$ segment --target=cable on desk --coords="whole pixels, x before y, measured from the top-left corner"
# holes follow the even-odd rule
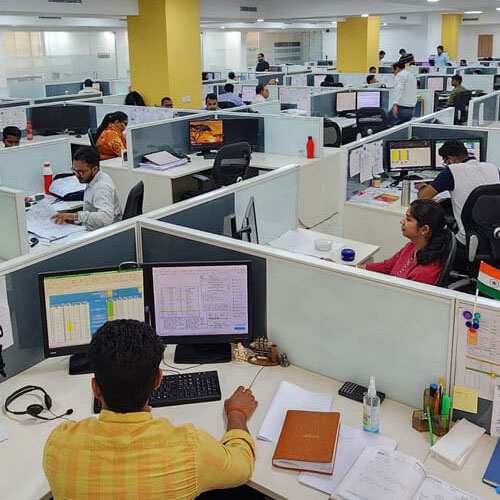
[[[166,351],[165,351],[162,359],[162,363],[168,368],[171,370],[164,370],[167,371],[172,371],[178,373],[181,371],[189,370],[195,368],[209,364],[217,362],[222,359],[226,359],[220,356],[209,361],[209,362],[192,365],[185,367],[181,367],[173,366],[169,364],[165,361],[165,355]]]
[[[254,377],[248,388],[249,389],[251,389],[254,383],[261,372],[265,367],[266,366],[262,366],[258,371]]]

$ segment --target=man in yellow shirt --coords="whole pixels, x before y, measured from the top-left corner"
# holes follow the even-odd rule
[[[255,458],[255,446],[245,423],[258,405],[250,390],[239,387],[224,404],[228,430],[220,442],[189,423],[175,428],[166,418],[153,418],[148,401],[152,389],[160,385],[163,374],[159,367],[164,348],[149,325],[133,320],[116,320],[105,324],[97,331],[91,341],[88,353],[96,377],[92,379],[92,390],[101,403],[103,409],[98,419],[91,417],[78,422],[68,421],[57,427],[48,438],[44,451],[43,466],[55,500],[123,499],[158,500],[182,500],[193,499],[202,492],[219,488],[231,488],[246,483],[252,474]]]

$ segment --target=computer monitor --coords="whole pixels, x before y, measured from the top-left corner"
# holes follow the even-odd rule
[[[307,74],[302,74],[300,75],[295,75],[291,76],[291,85],[294,86],[307,86]]]
[[[380,83],[385,85],[386,87],[390,88],[394,87],[395,76],[393,74],[389,74],[383,73],[385,74],[379,74],[378,73],[377,78]]]
[[[234,86],[234,94],[239,95],[241,98],[242,90],[242,85],[240,84],[233,84]]]
[[[255,99],[256,95],[256,86],[252,86],[244,85],[242,87],[242,95],[241,97],[244,102],[248,102],[250,103]]]
[[[146,305],[150,307],[152,324],[161,340],[167,344],[177,344],[174,360],[178,363],[204,363],[225,362],[231,360],[230,342],[249,341],[252,336],[252,326],[251,261],[222,261],[220,262],[201,262],[145,264],[144,269],[146,276],[145,283]]]
[[[241,228],[237,229],[236,217],[235,213],[225,216],[223,234],[228,237],[252,243],[259,244],[258,230],[254,198],[251,196],[247,205],[242,221]]]
[[[88,133],[87,132],[91,125],[91,114],[92,108],[89,106],[65,105],[63,109],[63,121],[65,130],[78,134]]]
[[[214,149],[217,149],[223,146],[224,142],[223,123],[223,119],[209,119],[207,120],[197,120],[189,122],[189,138],[191,147],[193,151],[199,151],[202,153],[206,153]]]
[[[460,139],[452,138],[455,140],[462,142],[465,146],[468,152],[469,156],[474,156],[478,161],[483,161],[481,152],[482,146],[482,138],[458,138]],[[435,167],[443,166],[442,159],[439,154],[439,150],[447,140],[452,140],[450,139],[435,139]]]
[[[357,109],[365,108],[369,107],[380,108],[381,100],[381,91],[358,91],[357,94]]]
[[[336,107],[337,113],[341,112],[352,111],[356,111],[356,92],[340,92],[336,94]]]
[[[31,110],[31,120],[33,132],[34,135],[43,135],[41,136],[52,135],[64,131],[64,119],[60,105],[55,105],[53,106],[34,106]]]
[[[419,170],[432,168],[432,140],[398,140],[396,141],[387,141],[387,148],[388,168],[389,172],[406,172],[410,170]]]
[[[325,79],[326,75],[323,74],[317,75],[318,74],[314,75],[314,84],[315,88],[317,85],[318,87],[322,85],[321,84]]]
[[[451,76],[450,78],[447,78],[447,85],[446,90],[448,91],[452,91],[453,89],[452,80]]]
[[[43,339],[45,357],[61,356],[71,354],[69,369],[70,374],[88,373],[92,371],[86,356],[87,349],[93,335],[106,321],[121,319],[135,319],[141,321],[145,319],[143,291],[144,287],[143,270],[139,268],[123,270],[115,268],[104,268],[88,270],[64,271],[39,274],[39,283],[42,317]]]
[[[439,91],[443,91],[444,89],[444,78],[442,77],[428,77],[427,80],[427,88],[432,90]]]
[[[224,145],[241,142],[245,142],[249,143],[253,151],[259,151],[261,148],[261,144],[259,140],[261,136],[260,131],[260,119],[255,117],[251,117],[247,118],[224,118],[224,122],[223,126],[224,132]]]
[[[431,66],[430,62],[425,62],[425,61],[421,63],[421,66],[425,67],[429,67]]]
[[[99,91],[100,91],[100,83],[98,82],[93,82],[92,87],[94,90]]]

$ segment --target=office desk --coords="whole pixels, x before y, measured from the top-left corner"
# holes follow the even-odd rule
[[[28,417],[7,417],[3,409],[2,425],[10,437],[0,444],[0,461],[2,468],[0,479],[0,499],[5,500],[31,500],[49,497],[49,488],[42,470],[42,456],[44,443],[50,433],[61,421],[44,422]],[[74,410],[72,417],[77,420],[91,416],[92,396],[90,385],[91,375],[68,376],[68,357],[49,359],[2,383],[1,401],[3,406],[6,396],[23,385],[32,384],[42,385],[52,397],[54,413],[59,414],[70,408]],[[266,414],[275,392],[281,381],[286,380],[309,390],[334,394],[333,411],[341,411],[343,423],[362,429],[362,405],[337,395],[341,382],[292,366],[287,368],[276,367],[265,368],[256,379],[252,389],[259,404],[248,425],[251,434],[255,437]],[[229,396],[239,384],[249,386],[260,367],[248,364],[226,363],[195,368],[191,371],[216,369],[219,374],[223,401],[158,408],[153,409],[153,415],[168,417],[174,425],[191,423],[220,439],[224,433],[223,400]],[[255,439],[257,451],[257,458],[254,473],[248,485],[276,499],[305,500],[327,500],[329,496],[297,482],[298,473],[276,468],[270,464],[276,444]],[[425,465],[429,472],[486,499],[497,499],[494,489],[482,483],[481,477],[497,441],[489,436],[483,436],[461,472],[448,469],[432,459],[427,459]],[[399,450],[424,461],[429,449],[428,434],[415,431],[411,427],[412,408],[386,398],[381,407],[381,433],[397,441]],[[26,396],[15,403],[17,409],[40,399],[36,394]],[[173,353],[170,347],[166,355],[167,363],[172,364]]]

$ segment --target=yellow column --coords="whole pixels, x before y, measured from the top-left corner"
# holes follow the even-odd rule
[[[163,95],[173,98],[174,107],[201,108],[200,31],[199,6],[198,0],[139,0],[139,16],[128,16],[128,28],[131,88],[142,94],[148,106],[159,104]]]
[[[337,69],[341,72],[356,73],[363,72],[367,72],[371,66],[379,67],[379,58],[380,20],[379,16],[371,16],[369,17],[354,17],[348,18],[343,22],[339,22],[337,26]]]
[[[458,60],[459,31],[462,20],[462,14],[442,14],[441,43],[448,54],[451,60]]]

